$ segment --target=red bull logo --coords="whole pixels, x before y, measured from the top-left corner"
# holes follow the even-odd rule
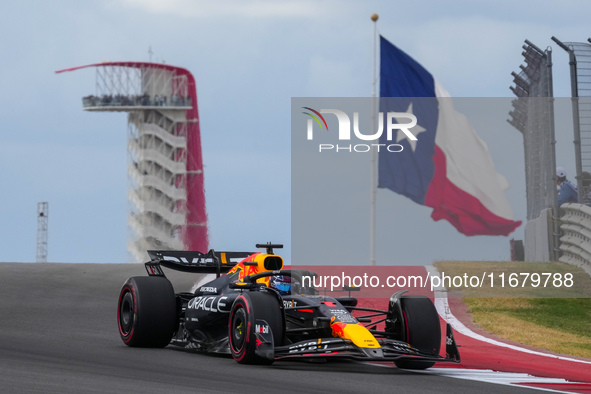
[[[340,322],[335,322],[335,318],[334,315],[331,319],[331,324],[330,324],[332,331],[332,336],[340,338],[344,338],[345,334],[345,329],[347,325],[347,324]]]
[[[239,273],[239,277],[238,281],[242,282],[244,277],[247,276],[256,274],[266,270],[263,268],[259,268],[264,264],[259,261],[265,261],[260,257],[267,256],[260,253],[254,253],[243,260],[231,269],[228,273],[229,274],[237,272]],[[262,283],[268,286],[270,278],[266,277],[267,278],[262,278],[256,281]],[[255,265],[250,265],[253,263],[258,263]],[[247,265],[246,263],[252,263]]]
[[[331,319],[332,336],[351,340],[356,346],[366,348],[380,348],[381,346],[372,334],[365,327],[360,324],[348,324],[341,322],[337,322],[334,316]]]

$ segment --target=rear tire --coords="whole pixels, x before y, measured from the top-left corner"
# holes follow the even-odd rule
[[[433,303],[428,297],[422,296],[402,296],[400,300],[405,324],[406,338],[407,343],[425,353],[429,353],[435,356],[439,354],[441,343],[441,332],[439,316]],[[433,366],[436,362],[430,362],[410,360],[395,361],[395,365],[400,368],[411,369],[425,369]]]
[[[176,299],[173,287],[167,278],[151,276],[149,277],[132,277],[125,282],[120,293],[118,305],[118,327],[121,338],[126,345],[133,347],[149,347],[156,348],[168,346],[177,327]]]
[[[263,364],[267,365],[271,364],[275,361],[261,357],[255,353],[256,349],[256,339],[255,330],[256,320],[260,319],[266,321],[271,329],[275,346],[281,345],[283,342],[285,326],[283,313],[279,305],[277,297],[273,294],[262,292],[246,292],[236,298],[233,305],[229,321],[229,338],[230,350],[233,357],[237,362],[245,364]]]

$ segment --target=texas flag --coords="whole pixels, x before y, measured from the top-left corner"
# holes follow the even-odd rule
[[[380,81],[380,113],[390,112],[411,113],[417,117],[417,125],[410,130],[417,140],[411,139],[401,131],[389,142],[384,132],[379,143],[387,144],[395,142],[403,146],[403,152],[395,153],[381,150],[379,154],[378,187],[387,188],[416,202],[434,208],[431,216],[435,221],[446,219],[460,232],[466,235],[508,235],[520,225],[522,221],[514,221],[512,211],[504,192],[509,186],[505,178],[496,171],[486,145],[478,136],[466,118],[455,110],[449,95],[427,70],[405,53],[384,38],[380,36],[380,54],[381,58]],[[409,123],[408,119],[398,119],[400,124]]]

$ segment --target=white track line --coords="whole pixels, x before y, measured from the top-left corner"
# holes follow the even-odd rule
[[[452,328],[461,334],[468,336],[474,339],[501,347],[503,347],[522,352],[545,357],[562,360],[591,365],[591,361],[577,359],[544,353],[498,341],[481,335],[474,332],[467,327],[451,313],[449,306],[445,287],[441,286],[434,290],[434,302],[437,310],[440,316],[449,323],[451,324]],[[433,265],[425,267],[430,275],[439,277],[439,273]]]
[[[531,383],[546,384],[563,384],[567,385],[579,383],[569,382],[564,379],[556,378],[548,378],[532,376],[525,373],[502,372],[490,370],[466,369],[442,368],[431,368],[424,371],[416,371],[418,372],[431,374],[439,376],[477,381],[489,383],[515,386],[545,391],[565,393],[566,391],[552,389],[543,387],[532,386],[526,385]]]
[[[560,378],[547,378],[534,376],[524,373],[504,372],[489,370],[474,369],[454,368],[430,368],[426,370],[406,370],[415,373],[420,373],[452,378],[477,381],[494,384],[509,385],[515,387],[521,387],[550,392],[567,393],[572,393],[572,391],[564,391],[541,387],[526,385],[531,383],[548,384],[552,384],[577,385],[582,383],[576,382],[570,382]],[[368,362],[366,364],[387,368],[396,368],[392,365],[376,364]]]

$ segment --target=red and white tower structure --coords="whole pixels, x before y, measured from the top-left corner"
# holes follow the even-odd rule
[[[144,261],[148,249],[184,249],[204,252],[208,251],[208,235],[204,188],[203,165],[195,79],[188,70],[170,65],[146,62],[105,62],[56,71],[60,73],[91,67],[96,69],[96,93],[83,98],[83,108],[87,111],[128,112],[128,144],[129,162],[128,171],[130,182],[127,198],[132,202],[128,222],[134,234],[128,244],[128,249],[136,262]]]

